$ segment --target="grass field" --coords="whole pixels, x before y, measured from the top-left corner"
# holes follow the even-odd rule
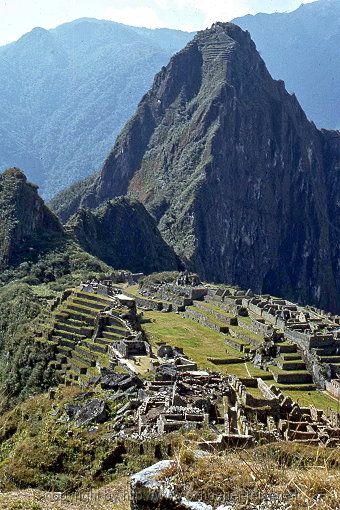
[[[159,312],[144,312],[145,321],[143,327],[148,336],[150,342],[152,346],[157,346],[157,342],[165,342],[173,346],[177,346],[183,348],[185,354],[197,363],[199,368],[212,370],[227,374],[232,374],[243,378],[268,376],[268,372],[255,368],[251,363],[243,363],[240,352],[226,345],[224,335],[214,331],[192,320],[184,318],[177,314],[173,313],[164,314]],[[226,354],[241,358],[239,363],[224,365],[216,365],[206,359],[209,357],[220,358],[225,358]]]
[[[313,391],[294,391],[286,390],[284,393],[288,395],[295,401],[300,405],[307,407],[311,405],[319,409],[330,410],[336,410],[340,409],[340,406],[337,401],[327,394],[327,393],[315,390]]]
[[[239,357],[241,352],[226,346],[224,339],[224,335],[214,331],[190,319],[183,318],[179,315],[175,313],[170,313],[164,314],[160,312],[148,311],[144,313],[144,319],[143,328],[147,334],[150,342],[152,346],[156,346],[158,342],[165,342],[173,346],[177,346],[183,348],[186,355],[195,361],[202,368],[216,369],[215,365],[207,360],[207,357],[224,358],[228,354]]]
[[[207,302],[200,302],[198,308],[203,307],[207,309],[208,310],[217,312],[222,315],[226,317],[226,318],[230,318],[235,317],[235,314],[232,313],[227,311],[226,309],[222,308],[215,304]]]

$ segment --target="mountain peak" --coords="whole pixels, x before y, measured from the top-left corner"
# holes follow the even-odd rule
[[[208,280],[233,283],[262,292],[288,296],[292,299],[313,303],[333,309],[339,301],[340,281],[333,269],[337,255],[331,226],[337,216],[331,212],[336,199],[329,201],[329,188],[325,184],[326,179],[334,179],[333,171],[340,159],[334,142],[330,145],[327,134],[320,132],[306,117],[295,96],[286,91],[283,82],[273,80],[248,33],[230,23],[215,23],[211,28],[201,32],[156,76],[153,86],[140,103],[136,113],[124,128],[98,177],[73,204],[95,207],[119,195],[129,194],[141,201],[156,220],[165,240],[192,269]],[[321,260],[324,271],[320,274]]]

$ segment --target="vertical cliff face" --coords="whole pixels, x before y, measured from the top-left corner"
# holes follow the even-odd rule
[[[1,218],[0,227],[0,268],[2,269],[9,265],[16,264],[29,255],[37,254],[55,245],[64,235],[62,227],[58,219],[46,206],[38,194],[37,187],[28,182],[24,174],[16,168],[11,168],[0,175],[0,214]]]
[[[269,292],[337,310],[340,306],[338,259],[339,232],[336,205],[339,193],[338,165],[340,136],[338,132],[319,131],[306,117],[294,95],[287,94],[283,82],[273,80],[249,35],[233,24],[216,23],[210,30],[202,32],[157,75],[152,89],[143,99],[135,115],[124,129],[99,175],[74,205],[83,204],[93,207],[114,196],[128,193],[140,199],[156,219],[164,238],[188,264],[206,279],[233,283],[252,288],[256,291]]]

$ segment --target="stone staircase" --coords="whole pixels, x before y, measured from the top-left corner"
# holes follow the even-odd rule
[[[299,390],[300,385],[304,390],[308,389],[311,390],[315,389],[312,377],[300,355],[297,352],[297,348],[295,344],[292,344],[292,351],[287,350],[288,352],[280,350],[280,354],[276,360],[276,366],[268,366],[269,370],[273,375],[275,381],[283,386],[281,387],[288,387]],[[289,346],[288,342],[286,346]],[[307,385],[309,385],[307,389]]]

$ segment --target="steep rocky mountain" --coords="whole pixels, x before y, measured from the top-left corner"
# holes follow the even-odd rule
[[[163,240],[153,219],[142,204],[124,198],[107,204],[94,212],[81,210],[71,220],[65,230],[59,220],[48,208],[38,194],[38,187],[28,182],[26,177],[18,168],[11,168],[0,175],[0,271],[0,282],[6,282],[22,276],[34,275],[38,281],[48,281],[74,270],[83,269],[101,271],[110,271],[110,267],[116,269],[125,269],[149,273],[161,269],[177,269],[178,265],[177,259],[173,251]],[[17,272],[12,275],[11,270]]]
[[[336,0],[321,0],[311,3],[303,4],[295,11],[288,13],[258,14],[254,16],[250,15],[235,19],[234,23],[249,31],[268,67],[273,77],[284,79],[288,90],[295,92],[307,116],[320,127],[327,128],[340,129],[339,89],[340,75],[340,61],[339,57],[340,35],[340,2]]]
[[[100,168],[120,129],[132,114],[144,92],[148,89],[156,72],[168,61],[171,55],[183,47],[193,36],[187,33],[171,30],[153,30],[134,28],[111,22],[92,19],[83,19],[60,26],[53,30],[35,29],[16,42],[0,48],[0,171],[11,166],[22,167],[30,180],[39,184],[44,197],[48,198],[64,187],[84,177]]]
[[[135,114],[122,131],[100,174],[84,185],[80,194],[74,188],[63,206],[60,201],[58,211],[64,218],[81,206],[95,207],[115,196],[130,194],[141,200],[156,219],[163,237],[188,264],[208,280],[228,282],[305,302],[315,303],[330,309],[340,309],[340,299],[338,207],[340,150],[340,133],[320,131],[307,118],[295,96],[287,93],[283,82],[272,79],[249,34],[232,24],[217,23],[209,30],[201,32],[156,76],[152,89],[144,96]]]
[[[109,265],[115,268],[127,268],[135,272],[150,273],[156,271],[177,269],[179,263],[174,252],[165,242],[162,238],[155,221],[140,202],[121,197],[106,203],[96,210],[80,209],[69,221],[66,228],[85,251],[99,258]]]
[[[28,182],[24,174],[16,168],[11,168],[0,175],[0,215],[1,219],[0,230],[0,268],[18,264],[30,254],[39,253],[49,247],[56,247],[63,238],[63,229],[57,217],[47,208],[37,192],[37,187]]]

